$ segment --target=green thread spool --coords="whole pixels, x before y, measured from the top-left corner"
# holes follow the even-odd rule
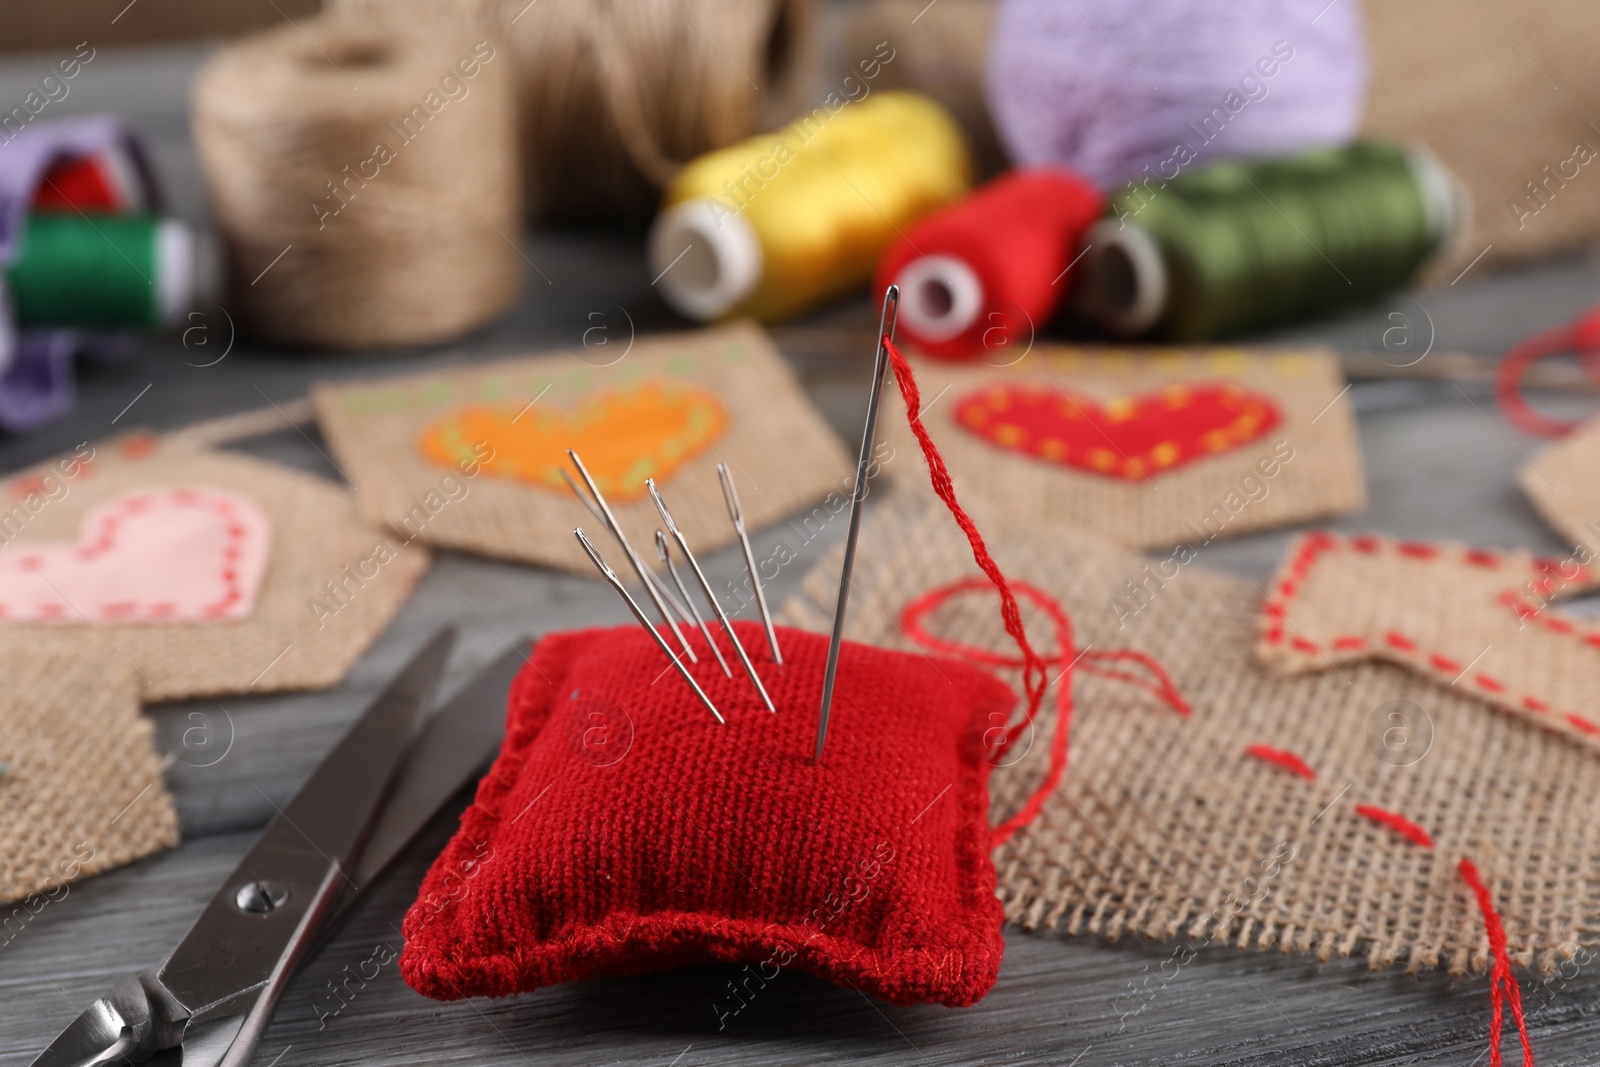
[[[180,321],[199,301],[198,281],[215,270],[205,268],[206,252],[191,229],[179,221],[143,215],[35,213],[27,221],[18,258],[4,274],[18,325],[23,328],[66,327],[107,329],[155,327]]]
[[[1136,185],[1113,199],[1107,217],[1090,229],[1084,309],[1109,332],[1124,337],[1152,335],[1171,341],[1193,341],[1237,334],[1359,307],[1406,284],[1452,232],[1464,205],[1455,179],[1426,152],[1374,142],[1273,160],[1217,163],[1160,184],[1158,178]]]

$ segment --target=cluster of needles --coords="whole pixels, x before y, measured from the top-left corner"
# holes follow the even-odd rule
[[[573,532],[586,553],[719,723],[727,721],[683,662],[700,662],[678,626],[679,621],[701,632],[726,677],[733,677],[729,666],[674,563],[667,538],[669,532],[768,711],[778,711],[652,477],[645,484],[667,530],[657,529],[654,535],[658,558],[665,563],[676,593],[646,567],[625,536],[612,511],[576,452],[567,451],[588,492],[581,488],[563,468],[561,474],[573,492],[618,542],[652,603],[683,655],[674,650],[580,526]],[[820,763],[831,708],[855,554],[867,484],[867,473],[888,360],[888,343],[895,333],[900,288],[892,284],[886,291],[881,314],[866,420],[859,454],[841,576],[824,676],[813,762]],[[725,463],[717,466],[725,503],[739,540],[774,662],[782,667],[783,661],[734,482]]]
[[[562,471],[572,489],[618,542],[651,602],[678,648],[671,646],[581,526],[573,534],[608,583],[612,586],[719,723],[726,720],[684,664],[700,662],[678,623],[700,630],[726,677],[733,673],[674,563],[668,541],[669,533],[767,710],[777,712],[761,678],[653,479],[645,484],[666,529],[655,530],[656,550],[677,590],[668,587],[638,556],[576,451],[567,451],[586,489],[586,493]],[[782,656],[762,586],[735,485],[726,464],[717,465],[726,506],[742,546],[749,577],[754,590],[775,664],[782,665]]]

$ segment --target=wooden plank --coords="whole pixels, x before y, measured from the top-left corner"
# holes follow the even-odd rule
[[[1179,967],[1169,946],[1007,933],[1007,960],[994,992],[971,1009],[894,1008],[798,973],[782,973],[731,1018],[721,1019],[712,1005],[732,1003],[726,986],[741,973],[730,967],[707,967],[633,978],[575,983],[504,1001],[428,1002],[405,987],[393,962],[363,984],[352,979],[402,946],[397,927],[426,865],[454,825],[448,815],[437,821],[288,990],[254,1062],[261,1065],[430,1064],[495,1067],[633,1062],[667,1064],[869,1063],[1168,1064],[1470,1064],[1486,1047],[1489,1001],[1484,983],[1369,973],[1361,961],[1316,962],[1274,954],[1211,948]],[[122,973],[158,963],[250,842],[250,834],[222,834],[187,843],[172,853],[78,887],[43,910],[0,953],[0,995],[6,1002],[0,1067],[24,1067],[63,1024]],[[1524,990],[1541,1064],[1590,1064],[1600,1043],[1600,978],[1591,966],[1574,978]],[[328,987],[349,981],[337,999]]]

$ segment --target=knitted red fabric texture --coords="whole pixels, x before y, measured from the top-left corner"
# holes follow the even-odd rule
[[[405,921],[402,972],[413,989],[438,999],[505,995],[587,977],[631,974],[715,961],[753,964],[765,980],[791,966],[900,1004],[931,1002],[960,1006],[976,1002],[994,985],[1002,956],[1001,913],[991,859],[984,732],[1010,716],[1015,696],[998,678],[960,662],[843,643],[828,748],[820,767],[810,763],[828,639],[780,627],[784,666],[756,657],[779,714],[765,711],[746,678],[702,670],[696,675],[729,722],[717,725],[639,626],[546,635],[511,689],[507,739],[454,838],[432,867]],[[735,624],[748,651],[766,650],[759,625]]]

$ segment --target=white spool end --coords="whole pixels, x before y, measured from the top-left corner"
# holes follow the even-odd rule
[[[696,198],[679,203],[663,212],[652,226],[648,246],[649,268],[665,300],[682,315],[702,322],[721,318],[756,290],[763,272],[763,252],[753,229],[744,218],[721,201],[710,198]]]
[[[901,290],[899,317],[910,334],[927,341],[942,342],[960,336],[978,320],[984,300],[984,290],[978,275],[962,260],[948,255],[931,255],[915,259],[902,268],[896,278]]]
[[[195,278],[195,242],[193,232],[179,220],[165,219],[158,224],[155,237],[155,284],[160,322],[169,325],[180,321],[192,307]]]
[[[1121,337],[1133,337],[1147,332],[1157,324],[1168,302],[1169,284],[1167,270],[1157,243],[1142,227],[1112,219],[1104,219],[1092,226],[1085,235],[1087,279],[1083,297],[1085,309],[1106,331]]]
[[[157,227],[155,244],[157,300],[162,324],[168,325],[181,324],[191,312],[203,305],[214,302],[220,297],[222,266],[221,252],[215,239],[209,235],[198,232],[179,220],[164,218]]]
[[[1414,143],[1406,146],[1404,154],[1421,193],[1428,225],[1436,249],[1442,247],[1465,231],[1471,212],[1471,196],[1459,178],[1421,144]]]

